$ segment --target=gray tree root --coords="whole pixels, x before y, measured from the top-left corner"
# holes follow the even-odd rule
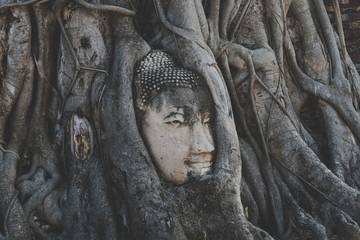
[[[334,33],[322,1],[294,0],[191,0],[187,1],[165,0],[144,1],[130,0],[113,1],[69,0],[5,0],[0,5],[0,207],[0,239],[267,239],[360,239],[360,173],[359,162],[360,118],[359,114],[360,78],[346,51],[336,0],[338,36]],[[215,113],[212,131],[215,143],[214,163],[210,174],[197,181],[175,186],[161,178],[138,126],[134,96],[134,67],[152,49],[168,51],[184,68],[197,72],[204,79],[213,99]]]

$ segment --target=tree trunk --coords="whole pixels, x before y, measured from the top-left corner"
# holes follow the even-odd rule
[[[0,2],[0,177],[0,240],[4,239],[360,239],[360,147],[360,117],[359,113],[360,77],[345,49],[341,21],[337,21],[339,32],[334,32],[322,0],[183,0],[125,1],[102,0],[30,0],[18,1],[9,0]],[[140,93],[138,77],[154,72],[156,61],[143,63],[155,52],[168,57],[170,63],[161,63],[165,73],[148,79],[154,86],[148,94],[160,94],[160,82],[168,76],[166,71],[177,71],[199,77],[213,100],[208,103],[215,112],[204,125],[209,129],[210,143],[214,145],[210,163],[211,169],[179,184],[168,179],[162,171],[152,148],[162,145],[148,142],[142,123],[149,121],[139,106]],[[176,146],[169,144],[165,152],[175,158],[181,147],[179,141]],[[183,99],[195,104],[202,96],[189,100],[187,95],[175,96],[179,104]],[[191,131],[188,145],[202,145]],[[188,128],[195,126],[195,120],[183,120]],[[180,78],[169,79],[168,85],[172,80],[189,81],[182,74]],[[175,132],[165,131],[162,137],[175,136]],[[165,123],[179,127],[179,120]],[[336,13],[338,5],[337,0],[333,4]]]

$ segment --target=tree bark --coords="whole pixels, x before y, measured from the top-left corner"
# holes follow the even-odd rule
[[[360,77],[344,48],[343,33],[333,31],[322,1],[294,0],[213,0],[156,0],[152,1],[44,0],[12,1],[0,1],[0,131],[0,239],[256,239],[360,239],[360,172],[359,163],[360,117],[359,113]],[[191,70],[203,78],[214,102],[213,132],[215,148],[211,172],[198,180],[177,185],[163,179],[148,145],[144,140],[137,113],[134,83],[135,65],[154,49],[169,52],[182,68]]]

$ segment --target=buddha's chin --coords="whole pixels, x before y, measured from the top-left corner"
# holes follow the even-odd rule
[[[211,170],[211,167],[212,163],[210,162],[205,162],[201,163],[194,163],[188,164],[188,173],[189,179],[199,179],[204,176],[208,174]]]

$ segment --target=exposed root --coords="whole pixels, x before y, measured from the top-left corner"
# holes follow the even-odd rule
[[[247,208],[248,213],[244,215],[249,219],[250,222],[255,224],[259,222],[260,218],[259,213],[259,209],[257,205],[256,201],[252,195],[251,191],[245,179],[243,178],[241,181],[241,189],[240,191],[241,195],[241,199],[245,208]]]
[[[208,44],[214,53],[219,45],[220,35],[222,34],[219,30],[219,20],[220,4],[221,0],[213,0],[209,2],[207,12],[208,12],[207,16],[207,20],[209,28],[209,37]]]
[[[280,69],[284,69],[283,56],[283,30],[286,25],[284,22],[286,21],[285,14],[284,16],[283,9],[283,5],[282,0],[281,1],[273,0],[267,0],[269,1],[264,1],[264,3],[266,7],[266,13],[268,17],[269,21],[268,24],[270,29],[269,30],[271,29],[271,38],[272,36],[271,43],[272,47],[274,50],[277,61]]]
[[[251,106],[256,122],[257,127],[260,135],[261,143],[262,144],[265,157],[262,163],[263,172],[264,172],[265,181],[269,184],[268,189],[271,203],[273,208],[277,229],[278,234],[281,236],[284,232],[285,225],[283,217],[283,211],[282,207],[281,198],[278,192],[278,188],[276,186],[271,170],[272,169],[268,147],[262,127],[260,118],[256,108],[255,101],[254,92],[254,81],[251,81],[249,85],[250,85],[250,89],[249,93]]]
[[[313,79],[304,73],[297,64],[294,49],[291,42],[290,38],[287,32],[284,40],[285,48],[291,69],[297,82],[303,87],[303,89],[320,98],[332,105],[338,113],[343,119],[347,125],[352,131],[358,140],[360,139],[360,115],[355,109],[352,103],[352,98],[348,82],[343,81],[347,81],[341,73],[336,73],[337,71],[335,67],[333,76],[338,75],[337,81],[333,81],[331,85],[326,85],[319,82]]]
[[[231,18],[234,10],[233,8],[236,8],[240,1],[236,1],[238,2],[236,4],[234,0],[225,0],[220,2],[219,24],[219,28],[218,26],[219,32],[218,30],[220,38],[227,39],[228,26],[230,17],[231,14]]]
[[[308,186],[320,195],[329,202],[346,213],[358,222],[360,222],[359,221],[356,216],[355,216],[349,212],[345,209],[328,195],[316,187],[304,178],[291,169],[282,162],[277,156],[272,153],[270,153],[273,158],[276,162],[277,164],[284,168],[299,179]]]
[[[65,39],[65,41],[70,50],[72,56],[75,62],[75,72],[72,78],[70,86],[63,98],[62,105],[61,109],[63,110],[66,103],[66,101],[70,94],[76,82],[80,70],[85,70],[99,72],[106,74],[106,76],[110,76],[109,75],[106,70],[99,69],[83,66],[81,66],[80,62],[74,50],[74,48],[64,26],[61,19],[60,14],[63,8],[67,1],[65,0],[58,0],[53,6],[53,11],[57,21],[60,27],[62,35]],[[88,3],[82,0],[75,0],[76,3],[83,5],[91,9],[106,10],[119,12],[126,15],[131,15],[129,16],[136,14],[132,11],[128,10],[116,6],[100,5],[96,5]]]
[[[71,42],[59,15],[61,13],[58,13],[56,17],[59,25],[61,29],[63,35],[72,55],[75,62],[75,72],[72,78],[70,86],[65,95],[63,99],[62,108],[60,109],[64,109],[64,108],[66,101],[70,94],[76,82],[77,77],[81,69],[91,71],[101,72],[109,76],[109,74],[104,70],[92,68],[81,66],[78,58],[74,50],[74,48]]]
[[[51,180],[49,180],[43,185],[28,199],[24,205],[24,210],[27,217],[28,215],[28,220],[29,222],[32,215],[32,212],[36,210],[37,208],[42,209],[38,206],[42,206],[45,199],[58,185],[60,181],[60,176],[56,175],[58,174],[53,174]]]
[[[4,153],[9,153],[13,155],[19,160],[20,160],[20,157],[19,156],[16,152],[9,150],[4,149],[0,144],[0,150]]]
[[[38,29],[37,30],[39,42],[39,48],[38,59],[34,58],[38,73],[38,80],[33,112],[31,121],[28,146],[29,148],[29,152],[33,152],[33,161],[29,172],[17,179],[17,184],[19,184],[34,177],[34,173],[40,168],[44,169],[46,182],[37,189],[24,204],[24,209],[27,222],[31,224],[32,213],[36,210],[41,209],[45,198],[57,187],[61,180],[58,167],[58,157],[50,142],[47,126],[47,119],[48,101],[52,87],[48,80],[51,79],[53,67],[53,64],[51,58],[53,51],[53,46],[51,41],[48,41],[54,29],[55,22],[48,7],[43,5],[35,4],[34,9]]]
[[[15,201],[18,196],[19,192],[20,191],[16,190],[13,195],[11,199],[7,209],[6,212],[4,220],[4,222],[5,236],[9,237],[9,234],[7,224],[10,213]]]
[[[242,27],[243,21],[248,11],[250,5],[252,1],[253,0],[247,0],[247,1],[244,6],[239,18],[237,21],[230,37],[230,42],[232,42],[236,40],[239,36],[241,27]]]
[[[244,140],[240,138],[239,140],[241,149],[242,163],[242,168],[243,178],[246,179],[248,185],[254,198],[259,209],[260,220],[261,224],[265,226],[266,228],[270,229],[271,227],[269,226],[271,221],[269,216],[270,212],[268,211],[269,207],[267,199],[268,199],[268,195],[261,171],[258,158],[256,154],[250,145]],[[257,223],[251,222],[255,225]]]
[[[252,0],[194,1],[195,9],[180,9],[175,16],[164,12],[165,3],[183,6],[179,1],[153,0],[161,24],[167,29],[158,36],[170,38],[176,34],[176,43],[166,48],[178,53],[184,64],[202,74],[206,81],[215,102],[216,116],[217,157],[211,181],[216,181],[215,188],[205,193],[220,195],[215,199],[210,198],[220,210],[218,219],[232,227],[234,235],[241,238],[271,239],[266,233],[247,223],[240,200],[240,181],[243,174],[242,194],[252,211],[251,221],[269,224],[267,230],[271,231],[274,225],[277,229],[277,236],[283,239],[296,237],[296,233],[304,233],[303,238],[328,239],[328,230],[334,222],[339,224],[349,239],[357,239],[359,232],[358,222],[360,215],[358,200],[359,194],[333,175],[301,139],[301,125],[291,111],[291,102],[282,99],[286,96],[285,75],[282,52],[285,48],[292,73],[304,90],[332,104],[360,141],[360,116],[349,99],[354,99],[351,87],[342,73],[341,62],[332,39],[328,39],[332,33],[331,26],[324,20],[325,14],[322,8],[318,17],[331,58],[333,69],[330,85],[323,84],[300,68],[297,62],[294,48],[286,28],[286,13],[293,0],[275,0],[257,1],[259,9]],[[104,74],[94,75],[84,72],[84,76],[95,76],[93,81],[86,82],[86,87],[97,86],[95,95],[89,91],[81,97],[94,120],[99,144],[101,155],[108,159],[109,175],[117,177],[111,183],[121,190],[130,215],[129,229],[135,230],[134,236],[138,238],[156,238],[186,237],[179,219],[190,217],[183,212],[176,212],[163,196],[162,185],[167,185],[159,180],[150,157],[138,131],[133,105],[128,103],[132,98],[132,73],[134,64],[151,49],[128,21],[136,12],[116,6],[90,3],[86,0],[72,0],[79,8],[118,13],[111,15],[114,44],[114,54],[96,66],[108,66],[113,60],[113,72],[108,84],[104,82]],[[71,61],[64,64],[68,77],[60,84],[69,84],[63,93],[61,111],[78,105],[65,106],[72,93],[78,93],[77,84],[83,70],[109,74],[104,70],[82,66],[80,62],[85,63],[75,48],[77,44],[70,25],[63,24],[60,14],[68,0],[57,0],[54,4],[54,14],[44,15],[35,9],[41,3],[50,0],[31,0],[15,6],[34,5],[33,12],[39,26],[31,33],[38,33],[39,44],[29,49],[39,50],[34,59],[38,71],[35,75],[38,79],[35,99],[31,95],[21,98],[27,79],[13,78],[15,82],[3,81],[20,93],[19,97],[7,93],[13,103],[4,103],[14,119],[25,117],[29,108],[24,102],[31,103],[34,110],[29,133],[26,126],[24,131],[14,130],[8,145],[0,145],[0,154],[17,162],[23,154],[19,144],[14,145],[11,140],[20,133],[29,138],[26,149],[35,155],[29,172],[17,178],[15,186],[36,177],[35,173],[40,168],[44,170],[44,184],[31,186],[32,195],[27,200],[24,207],[27,216],[15,219],[14,212],[22,210],[17,200],[17,192],[8,191],[15,184],[6,185],[7,198],[4,209],[11,197],[4,223],[8,221],[11,232],[13,220],[23,219],[30,224],[36,237],[46,239],[53,238],[34,217],[41,212],[49,213],[44,208],[44,203],[61,181],[58,154],[52,146],[52,137],[48,100],[52,90],[60,99],[60,95],[50,81],[54,75],[56,63],[50,60],[56,47],[50,39],[51,31],[58,22],[65,47],[65,54]],[[273,71],[281,77],[270,80],[267,74],[255,60],[255,52],[248,49],[259,47],[259,40],[253,45],[251,36],[245,40],[246,48],[235,42],[243,41],[240,30],[251,7],[263,16],[264,4],[271,29],[264,30],[264,38],[271,34],[277,63],[274,58]],[[238,84],[232,74],[242,74],[239,81],[249,81],[244,105],[237,93]],[[199,203],[199,209],[193,210],[191,205],[183,207],[197,218],[196,211],[202,211],[201,195],[194,186],[194,195]],[[195,27],[180,17],[190,15],[188,11],[195,11],[200,28]],[[238,134],[251,144],[246,146],[241,161],[238,143]],[[324,219],[323,209],[331,211],[336,221]],[[101,204],[108,199],[96,197],[85,204]],[[308,206],[312,200],[319,205],[330,205],[318,210]],[[173,195],[176,201],[182,201],[186,187],[178,187],[183,195]],[[181,27],[176,25],[174,19],[169,16],[174,16],[184,23]],[[55,24],[44,27],[39,23],[46,25],[50,15]],[[95,175],[88,185],[99,184],[99,180]],[[107,24],[101,21],[106,30],[99,33],[108,37]],[[344,44],[341,40],[341,57],[345,59]],[[16,104],[22,105],[19,114],[13,108]],[[221,72],[213,59],[214,53],[221,67]],[[239,126],[237,135],[232,110]],[[5,225],[6,236],[0,235],[0,239],[7,239],[9,234]],[[11,125],[23,126],[27,119]],[[357,159],[352,159],[351,166],[356,166]],[[203,179],[198,185],[208,183],[208,179]],[[92,94],[95,101],[85,99]],[[13,6],[9,5],[1,5],[0,9]],[[321,0],[314,0],[317,7]],[[312,6],[314,2],[303,0]],[[346,197],[340,196],[342,191],[346,193]],[[41,218],[52,219],[44,214]],[[58,194],[49,203],[56,201]],[[329,182],[333,188],[326,187]],[[255,118],[255,124],[249,122]],[[324,198],[315,198],[319,194]],[[203,211],[205,217],[209,212]],[[79,219],[83,223],[88,220]],[[339,186],[340,190],[333,189]],[[229,90],[231,102],[228,97]]]
[[[241,55],[247,56],[245,61],[246,61],[248,65],[248,69],[254,73],[250,73],[250,76],[253,75],[251,83],[249,87],[250,102],[252,106],[253,113],[255,116],[259,131],[262,136],[262,144],[263,150],[260,150],[260,148],[254,139],[248,128],[245,118],[246,115],[238,100],[235,87],[234,87],[230,71],[227,66],[230,64],[225,60],[222,64],[225,74],[225,78],[228,85],[228,88],[232,97],[235,107],[240,115],[240,119],[243,118],[241,121],[246,134],[254,148],[259,158],[263,160],[261,166],[262,172],[266,182],[271,204],[275,219],[278,232],[281,236],[284,230],[283,213],[281,202],[281,199],[278,194],[276,185],[272,176],[271,170],[271,166],[269,154],[258,115],[258,114],[255,108],[253,94],[253,85],[255,81],[255,69],[249,55],[243,54],[243,51],[239,51]],[[243,48],[238,48],[236,49],[240,50]]]
[[[336,208],[331,211],[334,219],[334,223],[335,229],[337,235],[342,236],[346,239],[350,239],[359,240],[360,238],[360,230],[359,226],[357,222],[353,221],[357,219],[354,219],[345,212],[338,208]],[[331,206],[329,206],[329,209],[332,209]]]
[[[316,12],[321,28],[323,34],[325,38],[324,38],[327,45],[327,49],[330,55],[332,67],[333,68],[332,77],[335,81],[331,83],[344,89],[348,87],[348,83],[344,76],[342,68],[341,59],[333,31],[332,26],[328,17],[323,1],[319,0],[315,0],[313,1],[315,8]]]
[[[47,74],[43,71],[44,69],[38,61],[34,55],[33,58],[33,59],[37,68],[38,73],[40,77],[44,79],[47,83],[52,91],[56,96],[56,97],[61,98],[61,97],[56,88],[54,88],[47,78],[46,75]]]
[[[184,29],[178,27],[170,23],[166,16],[162,6],[161,0],[153,0],[156,9],[160,19],[162,23],[169,31],[174,33],[185,39],[189,40],[196,43],[201,47],[204,49],[211,55],[213,54],[209,47],[208,46],[201,37],[196,34],[192,34]]]
[[[7,55],[6,59],[2,59],[3,63],[7,63],[6,69],[2,69],[6,73],[1,82],[0,97],[0,140],[4,141],[5,124],[17,100],[28,74],[31,74],[31,64],[25,65],[22,63],[32,61],[29,59],[31,46],[31,33],[30,12],[24,7],[17,9],[18,8],[13,9],[12,14],[13,18],[7,23],[12,25],[5,34],[7,34],[7,40],[3,39],[8,44]]]
[[[335,13],[336,22],[338,30],[340,41],[341,48],[340,46],[341,51],[342,59],[344,59],[346,64],[346,58],[345,60],[346,52],[346,47],[344,33],[343,26],[341,18],[341,13],[339,5],[339,1],[337,0],[333,0],[333,6]]]
[[[74,0],[75,3],[79,4],[79,5],[92,10],[106,11],[115,12],[121,14],[125,16],[133,16],[135,15],[135,11],[120,7],[114,5],[96,4],[89,3],[84,0]]]
[[[266,91],[272,98],[274,102],[276,102],[279,107],[289,119],[292,123],[294,127],[298,129],[299,124],[296,124],[294,119],[293,119],[291,115],[285,107],[279,100],[270,90],[262,80],[257,76],[256,75],[257,82],[259,82]]]
[[[283,197],[287,203],[290,211],[290,224],[293,228],[293,232],[297,232],[299,234],[303,237],[314,239],[327,239],[327,235],[325,227],[317,222],[313,217],[298,205],[296,201],[291,194],[289,189],[279,176],[276,179],[276,180],[280,190]],[[296,234],[295,237],[292,232],[292,234],[288,234],[289,238],[285,238],[285,234],[281,239],[289,239],[296,238]],[[306,234],[304,237],[304,233]]]
[[[49,0],[30,0],[28,1],[17,3],[1,4],[0,6],[0,10],[4,8],[14,7],[18,7],[31,5],[37,3],[41,3],[51,1]]]
[[[27,181],[31,179],[35,173],[41,166],[38,160],[34,159],[31,165],[30,169],[28,173],[24,174],[17,178],[15,185],[16,186],[17,186],[22,183],[22,182]]]
[[[233,44],[235,48],[232,48],[233,52],[241,57],[246,63],[249,71],[250,81],[248,93],[248,99],[250,99],[251,107],[254,116],[256,121],[257,127],[259,131],[261,141],[262,149],[261,154],[259,147],[255,147],[257,145],[254,140],[251,141],[253,146],[256,150],[257,154],[263,161],[261,165],[262,171],[264,176],[266,180],[265,181],[268,185],[268,190],[272,207],[274,211],[275,219],[277,222],[278,232],[281,236],[284,231],[283,212],[282,210],[281,199],[276,190],[277,188],[272,176],[271,170],[271,165],[270,160],[269,151],[267,147],[267,142],[264,135],[261,124],[255,105],[254,92],[253,93],[254,85],[255,81],[257,80],[262,83],[262,82],[257,76],[255,72],[255,68],[251,58],[251,54],[246,54],[249,50],[245,51],[241,46],[237,44]],[[228,89],[230,89],[230,93],[232,92],[233,97],[232,99],[236,108],[244,115],[242,118],[246,115],[244,110],[241,109],[240,103],[235,103],[239,101],[236,94],[236,90],[230,80],[228,83]],[[243,128],[247,132],[247,136],[250,140],[254,138],[249,136],[252,134],[247,130],[248,128],[245,120],[243,118],[242,122]],[[271,92],[271,95],[273,98],[286,113],[288,112]],[[231,74],[229,73],[229,69],[226,70],[227,63],[226,62],[222,64],[225,66],[225,71],[227,78],[231,78]],[[261,84],[269,93],[270,91],[265,84]]]
[[[42,230],[40,226],[35,222],[33,218],[35,216],[32,214],[29,215],[28,221],[30,226],[34,232],[34,233],[39,239],[44,240],[51,239],[49,235],[50,234],[48,234]]]
[[[202,5],[201,0],[195,0],[194,2],[196,9],[199,20],[200,25],[203,37],[203,38],[206,42],[209,37],[209,27],[207,21],[205,12]]]

